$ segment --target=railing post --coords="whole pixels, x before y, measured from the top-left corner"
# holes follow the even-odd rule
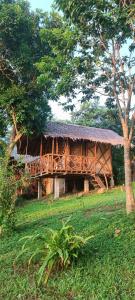
[[[40,169],[40,173],[42,176],[42,157],[40,155],[40,164],[39,162]]]

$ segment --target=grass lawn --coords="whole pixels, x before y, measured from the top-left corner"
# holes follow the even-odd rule
[[[82,299],[99,300],[103,299],[114,300],[126,300],[135,299],[135,213],[127,217],[125,211],[125,194],[119,189],[115,189],[102,194],[94,194],[86,196],[70,197],[60,199],[52,203],[45,200],[39,201],[25,201],[21,206],[17,208],[18,223],[16,232],[10,237],[1,239],[0,244],[0,300],[15,300],[19,299],[24,300],[38,300],[42,299],[49,300],[59,299],[63,300]],[[35,279],[36,269],[34,265],[29,271],[23,257],[24,263],[17,266],[16,270],[13,269],[13,262],[21,247],[19,240],[23,236],[35,233],[46,232],[47,227],[56,228],[61,227],[61,219],[65,220],[71,215],[71,223],[75,226],[76,232],[85,236],[94,235],[94,238],[90,240],[85,250],[84,255],[80,257],[77,264],[71,267],[67,270],[56,274],[49,280],[47,288],[36,288]],[[121,230],[117,237],[115,233],[116,229]]]

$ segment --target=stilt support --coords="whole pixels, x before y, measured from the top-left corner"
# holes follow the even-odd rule
[[[111,178],[110,183],[111,188],[113,188],[115,184],[114,183],[114,179],[112,174]]]
[[[86,177],[84,180],[84,193],[89,193],[89,181]]]
[[[54,199],[60,198],[59,197],[59,196],[65,193],[65,178],[61,178],[55,177],[54,182]]]

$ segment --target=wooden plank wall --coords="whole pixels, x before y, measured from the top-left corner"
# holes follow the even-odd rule
[[[81,156],[81,155],[90,157],[97,160],[96,167],[96,173],[106,174],[107,173],[111,174],[112,172],[112,162],[111,149],[111,145],[107,144],[98,143],[87,141],[79,141],[81,140],[74,141],[67,138],[65,139],[61,138],[57,138],[51,139],[53,138],[47,138],[43,145],[43,154],[50,153],[58,154],[75,155]]]

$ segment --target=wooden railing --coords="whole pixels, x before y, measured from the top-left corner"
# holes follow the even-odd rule
[[[47,154],[43,156],[42,156],[38,159],[35,160],[30,163],[27,164],[27,169],[30,174],[32,177],[45,175],[48,174],[81,174],[79,173],[88,174],[95,174],[96,172],[96,166],[97,162],[95,158],[88,157],[86,156],[68,155]]]

